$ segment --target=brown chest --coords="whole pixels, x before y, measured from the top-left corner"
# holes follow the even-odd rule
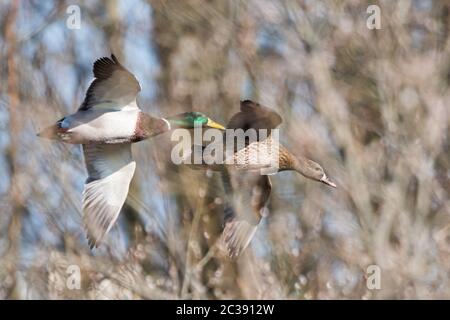
[[[134,133],[132,140],[132,142],[137,142],[148,138],[165,132],[169,130],[167,122],[162,119],[149,116],[147,113],[140,112],[138,116]]]

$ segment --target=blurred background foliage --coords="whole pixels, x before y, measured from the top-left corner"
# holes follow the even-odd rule
[[[450,144],[449,139],[450,71],[449,2],[444,0],[390,1],[237,0],[183,1],[135,0],[87,1],[1,1],[0,5],[0,299],[91,299],[188,298],[317,299],[450,298]],[[192,110],[201,111],[224,124],[238,108],[240,99],[253,99],[278,111],[285,118],[280,131],[282,142],[296,152],[319,162],[338,185],[337,191],[289,172],[274,175],[268,214],[246,254],[237,261],[230,261],[214,246],[223,220],[223,193],[219,175],[170,164],[170,133],[132,146],[138,166],[126,206],[103,247],[90,253],[81,224],[81,193],[86,175],[80,147],[39,140],[34,133],[79,107],[92,76],[92,62],[114,52],[141,82],[140,105],[145,112],[161,116]],[[381,290],[369,290],[366,286],[366,267],[375,263],[381,270]],[[377,3],[381,9],[381,30],[369,30],[366,25],[368,5]],[[81,8],[81,29],[67,29],[67,7],[75,4]],[[72,291],[66,286],[69,265],[81,268],[81,289]]]

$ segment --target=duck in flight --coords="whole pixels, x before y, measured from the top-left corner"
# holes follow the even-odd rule
[[[220,129],[226,129],[200,112],[188,112],[165,118],[156,118],[145,113],[138,107],[136,99],[141,87],[136,77],[123,66],[113,54],[111,58],[105,57],[96,60],[93,66],[94,79],[87,90],[85,98],[77,112],[61,119],[38,134],[38,136],[73,144],[82,144],[85,162],[88,174],[83,193],[83,220],[87,235],[88,242],[91,249],[98,246],[114,224],[127,197],[129,186],[135,171],[136,163],[132,160],[131,144],[149,138],[176,128],[182,128],[191,129],[198,126]]]
[[[214,159],[208,159],[208,155],[203,154],[204,148],[192,148],[190,156],[197,152],[201,152],[203,161],[202,165],[193,165],[192,168],[205,168],[222,173],[222,179],[226,197],[224,227],[222,238],[222,242],[227,250],[230,257],[236,257],[246,249],[255,233],[258,225],[262,217],[271,192],[272,186],[269,175],[279,172],[291,170],[299,173],[308,179],[320,182],[336,189],[336,184],[331,181],[319,164],[309,159],[294,154],[273,138],[272,130],[276,129],[282,122],[282,118],[278,113],[271,109],[249,100],[240,102],[240,111],[233,115],[227,125],[227,129],[224,133],[222,144],[226,150],[226,144],[234,139],[227,139],[226,136],[241,128],[245,132],[250,129],[254,129],[258,134],[252,139],[247,139],[241,147],[234,145],[232,153],[227,155],[223,164],[212,164]],[[243,203],[250,203],[252,209],[251,211],[240,208],[234,208],[233,203],[238,207]],[[268,134],[264,135],[259,134],[259,129],[265,129]],[[228,153],[224,149],[223,154]]]

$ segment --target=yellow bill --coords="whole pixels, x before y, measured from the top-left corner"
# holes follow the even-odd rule
[[[209,118],[208,117],[208,121],[206,125],[207,127],[219,129],[221,130],[225,130],[226,128],[218,123],[217,123]]]

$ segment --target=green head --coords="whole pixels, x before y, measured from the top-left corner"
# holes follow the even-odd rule
[[[177,128],[193,129],[198,126],[199,127],[215,128],[218,129],[225,130],[225,127],[214,121],[201,112],[186,112],[170,117],[165,118],[169,123],[172,129]]]

